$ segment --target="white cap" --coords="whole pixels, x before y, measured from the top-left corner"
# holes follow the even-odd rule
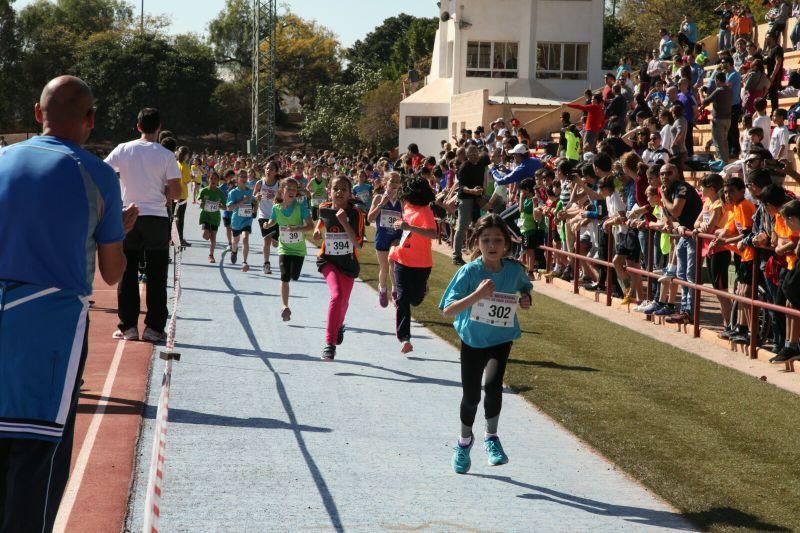
[[[505,128],[498,131],[497,136],[501,136],[505,137],[509,135],[509,133],[508,129],[505,129]]]
[[[525,155],[529,153],[529,150],[526,144],[521,143],[519,144],[518,144],[511,150],[507,153],[514,155]]]

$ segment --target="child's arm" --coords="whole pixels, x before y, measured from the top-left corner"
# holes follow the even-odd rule
[[[495,285],[493,281],[489,279],[485,279],[478,285],[477,289],[467,296],[450,304],[443,309],[443,314],[445,318],[451,319],[456,316],[482,299],[490,297],[494,293]]]

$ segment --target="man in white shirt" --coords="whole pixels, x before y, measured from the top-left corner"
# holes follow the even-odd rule
[[[165,328],[168,317],[167,300],[167,280],[169,260],[170,222],[166,200],[178,200],[181,195],[181,175],[174,155],[156,142],[162,125],[159,110],[145,107],[138,115],[137,128],[141,134],[140,138],[117,146],[105,160],[120,176],[120,181],[123,206],[135,204],[139,207],[139,216],[133,229],[127,235],[124,242],[124,251],[127,258],[126,270],[118,286],[118,330],[113,333],[114,339],[139,340],[138,319],[140,311],[140,303],[138,283],[138,265],[143,259],[146,265],[145,272],[147,279],[147,310],[143,340],[160,343],[166,339]]]
[[[789,153],[789,149],[788,145],[789,139],[789,130],[784,124],[787,117],[787,110],[778,107],[773,113],[773,121],[775,125],[772,131],[770,138],[769,149],[774,158],[778,160],[784,159],[788,159]]]

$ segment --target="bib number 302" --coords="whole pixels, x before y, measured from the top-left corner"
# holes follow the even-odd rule
[[[516,294],[494,292],[493,297],[482,299],[472,306],[471,320],[497,327],[514,327],[516,312],[518,305],[518,298]]]
[[[325,253],[329,255],[338,256],[347,255],[352,253],[352,244],[346,234],[332,234],[328,233],[325,238]]]

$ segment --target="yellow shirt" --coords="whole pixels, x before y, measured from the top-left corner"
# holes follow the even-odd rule
[[[192,178],[190,166],[188,163],[178,162],[178,166],[181,173],[181,200],[186,200],[188,197],[188,183],[192,182]]]

